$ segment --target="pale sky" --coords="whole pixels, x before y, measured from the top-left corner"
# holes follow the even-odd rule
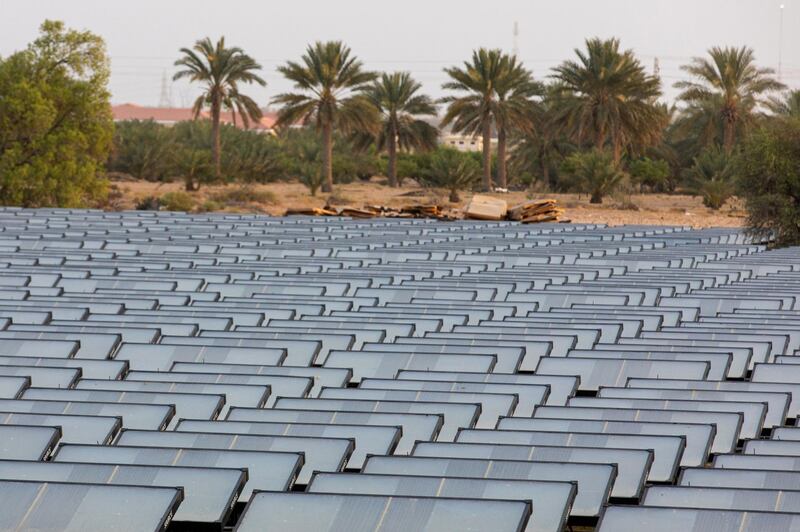
[[[514,49],[513,28],[515,20],[519,26],[517,45],[520,57],[539,79],[547,76],[551,67],[572,55],[588,36],[619,37],[624,48],[632,48],[649,71],[658,57],[667,100],[676,93],[670,86],[684,76],[678,67],[714,45],[747,45],[754,48],[758,64],[777,69],[780,48],[782,52],[782,80],[791,87],[800,88],[800,0],[497,0],[493,1],[411,0],[392,2],[353,0],[225,1],[193,0],[0,0],[0,57],[10,54],[35,38],[39,24],[46,18],[63,20],[71,27],[90,30],[105,38],[112,61],[111,91],[114,103],[159,104],[163,74],[171,78],[179,48],[206,36],[225,36],[229,44],[240,46],[262,64],[268,87],[246,89],[263,106],[271,97],[291,87],[274,69],[286,60],[299,58],[308,42],[338,38],[346,42],[371,70],[409,70],[432,96],[442,96],[443,67],[468,59],[472,49],[481,46]],[[185,83],[168,82],[174,106],[190,105],[197,91]],[[780,15],[783,2],[783,45],[779,47]]]

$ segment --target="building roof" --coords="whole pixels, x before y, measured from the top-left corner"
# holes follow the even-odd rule
[[[194,118],[191,108],[168,108],[140,106],[135,104],[128,103],[112,106],[112,112],[115,121],[132,120],[151,120],[161,123],[173,123],[190,120]],[[250,129],[268,130],[273,128],[277,117],[276,113],[265,111],[259,123],[250,125]],[[232,112],[223,112],[220,117],[222,123],[230,124],[234,122]],[[206,119],[210,118],[210,114],[206,109],[200,112],[200,118]],[[241,117],[237,116],[235,122],[238,127],[243,127]]]

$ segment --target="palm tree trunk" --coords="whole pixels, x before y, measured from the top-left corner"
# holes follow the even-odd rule
[[[490,192],[492,183],[491,182],[491,123],[487,120],[484,125],[482,134],[483,140],[482,158],[483,166],[482,188],[484,192]]]
[[[601,150],[604,148],[605,144],[605,130],[601,129],[596,132],[595,143],[595,147],[597,150]]]
[[[390,128],[387,148],[388,154],[388,172],[389,185],[392,187],[398,187],[397,168],[397,140],[394,126]]]
[[[507,137],[505,128],[499,128],[498,131],[497,158],[497,183],[500,188],[507,189],[507,178],[506,157]]]
[[[548,160],[543,156],[540,160],[540,166],[542,175],[542,179],[546,186],[550,187],[551,183],[550,182],[550,166]]]
[[[322,191],[328,193],[333,192],[333,171],[332,166],[333,148],[332,123],[326,123],[323,127],[323,170],[325,173],[325,178],[322,185]]]
[[[619,164],[621,160],[622,154],[622,146],[618,139],[615,138],[613,146],[613,160],[615,164]]]
[[[221,174],[221,156],[220,123],[221,103],[218,96],[213,96],[212,99],[211,109],[212,129],[212,160],[214,168],[214,174],[216,178],[220,178]]]
[[[723,142],[725,153],[730,155],[733,150],[735,138],[735,123],[731,120],[725,118],[724,123]]]

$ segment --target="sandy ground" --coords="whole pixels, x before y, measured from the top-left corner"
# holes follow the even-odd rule
[[[561,207],[566,209],[565,217],[576,223],[604,223],[610,225],[635,224],[666,225],[680,225],[698,227],[738,227],[744,224],[744,213],[738,201],[732,200],[717,212],[704,207],[700,198],[686,195],[649,194],[605,198],[603,205],[591,205],[586,195],[568,194],[533,194],[526,192],[510,192],[505,194],[491,194],[507,201],[512,206],[530,199],[555,198]],[[471,195],[463,192],[459,203],[448,203],[446,191],[410,186],[392,189],[377,182],[360,182],[337,186],[333,195],[319,193],[313,198],[304,185],[297,183],[276,183],[252,186],[253,197],[259,197],[263,201],[223,205],[225,211],[240,212],[257,212],[274,215],[283,215],[287,207],[320,207],[328,203],[337,206],[387,205],[396,207],[422,203],[426,204],[435,203],[445,208],[459,209],[465,205]],[[134,209],[137,201],[149,196],[159,197],[168,192],[184,190],[182,183],[155,183],[140,181],[123,181],[114,183],[119,194],[113,206],[118,209]],[[190,193],[198,205],[216,197],[219,202],[219,194],[240,187],[240,185],[204,186],[200,191]]]

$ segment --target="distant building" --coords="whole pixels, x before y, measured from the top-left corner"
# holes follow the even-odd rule
[[[146,107],[128,103],[112,106],[112,110],[114,121],[139,120],[152,120],[157,123],[170,126],[182,121],[192,120],[194,116],[191,108],[180,108]],[[250,123],[249,129],[262,133],[274,134],[274,127],[277,117],[275,113],[266,111],[258,123]],[[244,130],[244,125],[239,115],[235,116],[229,112],[222,112],[220,121],[225,124],[233,124]],[[210,119],[210,112],[204,109],[200,114],[199,119]]]
[[[483,139],[481,135],[474,136],[465,134],[456,133],[452,131],[451,127],[442,127],[440,116],[425,120],[431,125],[435,127],[439,130],[438,145],[451,148],[464,152],[481,152],[483,148]],[[497,139],[494,130],[492,133],[491,143],[493,150],[496,146]]]
[[[439,145],[453,148],[465,152],[479,152],[483,150],[483,140],[482,136],[474,136],[458,134],[455,134],[451,132],[442,132],[439,137]],[[493,150],[496,145],[497,140],[496,137],[492,137],[491,142]]]

